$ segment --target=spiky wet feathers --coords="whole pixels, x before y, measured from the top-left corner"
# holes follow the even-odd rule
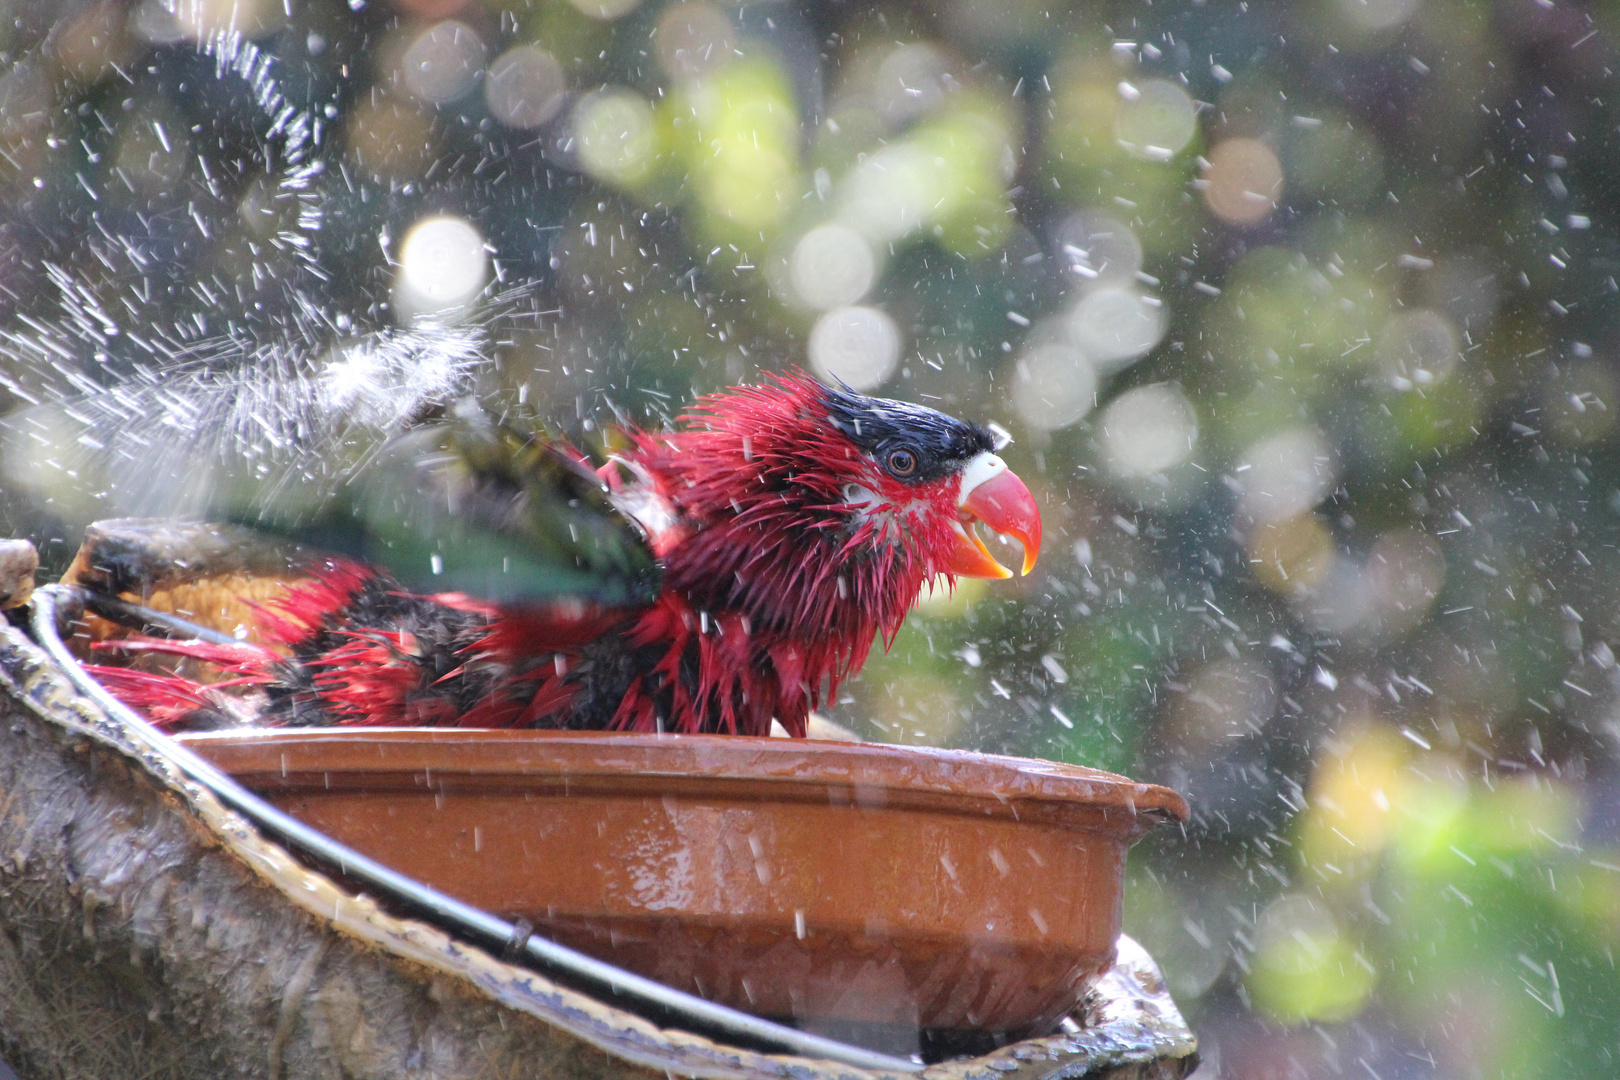
[[[990,451],[987,432],[941,414],[827,389],[806,378],[792,376],[702,399],[672,433],[634,433],[631,449],[602,469],[617,506],[640,523],[664,566],[663,589],[654,604],[633,611],[572,604],[514,611],[460,596],[422,596],[403,592],[381,571],[338,560],[325,563],[312,580],[288,592],[266,621],[267,636],[291,652],[237,665],[237,681],[257,685],[268,698],[263,721],[287,724],[526,726],[766,735],[774,717],[793,735],[803,735],[809,714],[863,664],[876,638],[890,644],[925,579],[951,573],[965,463]],[[872,422],[854,437],[864,408]],[[194,711],[183,725],[205,720]]]

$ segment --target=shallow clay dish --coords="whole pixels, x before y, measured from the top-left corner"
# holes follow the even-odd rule
[[[820,1031],[891,1025],[915,1030],[1026,1033],[1051,1025],[1075,1006],[1090,979],[1111,965],[1118,930],[1126,848],[1152,825],[1186,817],[1186,803],[1172,791],[1086,768],[1017,758],[906,747],[755,738],[518,731],[286,729],[182,736],[191,748],[279,807],[348,845],[464,901],[513,919],[585,952],[718,1002]]]

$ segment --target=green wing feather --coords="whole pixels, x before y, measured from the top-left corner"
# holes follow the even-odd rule
[[[406,589],[421,592],[458,592],[505,605],[538,605],[574,601],[613,606],[649,604],[658,594],[661,571],[638,525],[611,505],[604,483],[576,454],[540,427],[494,421],[476,409],[464,408],[371,447],[357,448],[337,485],[329,475],[279,476],[273,485],[261,481],[228,486],[234,493],[211,516],[281,535],[312,547],[386,567]]]

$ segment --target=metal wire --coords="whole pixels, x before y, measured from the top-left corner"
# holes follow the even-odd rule
[[[110,595],[79,589],[85,609],[126,626],[140,625],[157,627],[172,634],[191,638],[213,644],[232,645],[241,643],[230,635],[186,620],[178,616],[132,603]]]
[[[911,1073],[924,1068],[922,1062],[900,1058],[804,1032],[707,1001],[572,950],[446,895],[345,846],[260,799],[186,747],[169,738],[107,691],[81,666],[62,641],[59,618],[69,607],[81,605],[120,622],[140,622],[207,640],[234,643],[234,639],[169,615],[72,586],[48,585],[34,592],[30,624],[35,641],[58,663],[75,686],[114,719],[144,734],[181,772],[281,844],[326,865],[415,916],[461,938],[479,942],[499,956],[522,941],[515,958],[536,971],[659,1024],[747,1048],[834,1061],[863,1068]]]

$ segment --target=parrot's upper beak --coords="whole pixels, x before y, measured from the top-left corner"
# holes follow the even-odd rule
[[[958,505],[960,521],[955,524],[954,546],[947,556],[943,570],[959,576],[1003,579],[1013,575],[994,558],[972,528],[973,521],[981,521],[995,531],[1019,539],[1024,549],[1023,573],[1027,575],[1036,565],[1040,546],[1042,525],[1039,511],[1032,494],[1022,480],[995,454],[983,453],[971,460],[963,471]]]

